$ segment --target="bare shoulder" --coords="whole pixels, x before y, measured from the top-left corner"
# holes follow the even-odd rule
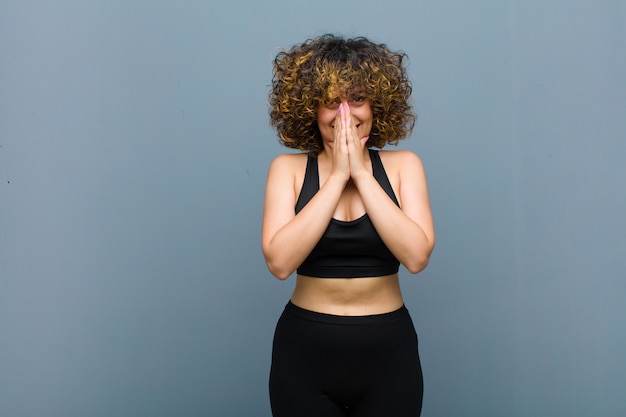
[[[307,154],[301,153],[295,154],[282,154],[274,158],[270,166],[270,170],[289,171],[296,172],[306,164]]]
[[[403,172],[407,172],[423,171],[423,165],[420,157],[414,152],[407,150],[381,150],[379,153],[384,166],[388,173],[400,175]]]
[[[294,194],[298,194],[305,175],[307,159],[307,154],[300,153],[298,154],[283,154],[278,156],[271,162],[268,173],[267,182],[267,187],[268,191],[273,190],[284,193],[287,190],[293,190]]]

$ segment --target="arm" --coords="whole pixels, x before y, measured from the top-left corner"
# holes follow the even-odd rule
[[[305,207],[296,216],[294,209],[296,199],[295,174],[302,166],[294,155],[283,155],[276,158],[271,164],[268,175],[266,190],[262,229],[262,248],[268,268],[273,275],[282,280],[287,279],[306,258],[320,239],[327,227],[334,212],[347,180],[338,175],[331,175]]]
[[[400,262],[412,273],[418,273],[426,267],[435,242],[434,230],[428,195],[425,173],[421,161],[417,155],[407,151],[396,152],[389,154],[393,167],[397,170],[399,177],[399,197],[401,208],[395,205],[378,183],[364,161],[364,141],[356,135],[356,127],[350,115],[350,110],[348,106],[341,116],[341,124],[345,127],[341,141],[347,143],[350,166],[350,175],[358,190],[369,217],[384,243]]]
[[[399,185],[399,199],[401,203],[401,208],[395,205],[378,183],[371,173],[365,170],[361,170],[352,177],[358,189],[367,212],[377,231],[388,248],[405,267],[413,274],[418,273],[426,267],[435,242],[434,226],[429,201],[426,179],[422,163],[418,156],[408,151],[393,152],[393,167],[399,167],[398,174],[400,178]]]

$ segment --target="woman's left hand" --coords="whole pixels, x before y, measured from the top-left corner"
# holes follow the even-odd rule
[[[367,166],[364,154],[365,145],[369,137],[359,137],[356,125],[353,120],[350,107],[348,103],[342,101],[341,106],[343,106],[342,117],[342,123],[347,126],[345,139],[348,147],[350,170],[350,174],[352,178],[364,172],[369,172]]]

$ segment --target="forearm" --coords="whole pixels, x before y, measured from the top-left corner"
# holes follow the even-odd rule
[[[342,192],[345,186],[345,181],[331,176],[300,212],[280,228],[263,247],[266,262],[270,271],[279,279],[285,279],[289,277],[311,252],[325,231],[333,215]]]
[[[369,173],[364,173],[354,179],[367,213],[383,242],[402,264],[412,273],[416,273],[425,268],[428,263],[430,255],[434,246],[434,238],[429,238],[423,227],[408,215],[392,201],[373,176]]]

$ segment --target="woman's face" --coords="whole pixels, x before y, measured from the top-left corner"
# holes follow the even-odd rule
[[[369,136],[372,127],[373,115],[369,100],[357,95],[355,98],[349,99],[342,98],[329,105],[320,105],[318,109],[317,119],[324,146],[332,147],[334,140],[334,128],[340,102],[347,102],[350,107],[352,119],[356,126],[359,138]]]

